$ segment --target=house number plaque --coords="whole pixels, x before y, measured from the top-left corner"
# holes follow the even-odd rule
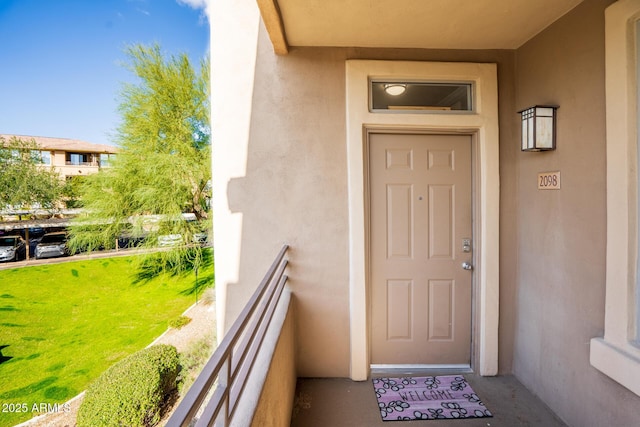
[[[538,190],[560,190],[560,171],[556,171],[554,172],[543,172],[538,174]]]

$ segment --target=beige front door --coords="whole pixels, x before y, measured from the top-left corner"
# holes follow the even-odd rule
[[[470,364],[471,340],[472,253],[471,150],[471,135],[402,134],[372,133],[369,137],[369,182],[371,317],[371,364]]]

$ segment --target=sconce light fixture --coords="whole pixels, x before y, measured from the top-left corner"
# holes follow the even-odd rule
[[[560,107],[551,105],[536,105],[520,111],[522,123],[521,151],[544,151],[555,150],[556,146],[556,110]]]
[[[405,91],[407,86],[406,84],[394,83],[387,83],[389,84],[384,84],[384,89],[386,93],[393,96],[397,96],[403,94]]]

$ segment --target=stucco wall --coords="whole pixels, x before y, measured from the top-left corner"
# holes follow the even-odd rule
[[[612,0],[588,0],[516,51],[516,107],[520,109],[536,104],[559,104],[557,151],[544,153],[517,153],[514,160],[518,199],[514,212],[517,223],[517,285],[516,322],[513,371],[520,380],[572,426],[637,425],[640,399],[589,365],[589,339],[604,334],[606,225],[604,45],[604,10]],[[539,172],[560,170],[562,187],[559,191],[537,191],[536,178]]]
[[[227,191],[230,209],[243,214],[239,282],[228,286],[229,301],[236,306],[228,308],[228,319],[232,319],[249,292],[257,283],[281,243],[289,243],[290,285],[295,295],[297,307],[296,330],[301,373],[312,376],[348,376],[349,339],[348,335],[347,236],[346,207],[347,203],[345,137],[343,90],[343,65],[327,56],[310,61],[293,57],[276,57],[262,30],[258,50],[247,160],[246,176],[230,180]]]
[[[298,375],[311,377],[322,376],[349,377],[349,351],[348,223],[345,109],[345,59],[386,59],[436,61],[494,62],[498,64],[499,87],[514,88],[514,53],[510,51],[441,51],[413,49],[359,49],[295,48],[286,56],[276,56],[262,26],[259,33],[245,176],[233,177],[219,191],[226,191],[230,212],[242,214],[239,281],[227,285],[227,324],[235,318],[282,242],[290,244],[290,285],[296,297],[296,338],[298,353]],[[511,351],[513,339],[514,268],[515,222],[510,212],[514,205],[515,187],[511,180],[501,182],[504,221],[501,227],[502,262],[501,281],[501,318],[500,371],[511,371]],[[513,140],[518,135],[514,119],[514,96],[511,90],[500,90],[500,139]],[[518,148],[506,143],[501,153],[501,173],[509,176]]]

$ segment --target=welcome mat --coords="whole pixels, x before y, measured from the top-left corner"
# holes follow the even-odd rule
[[[450,375],[447,376],[413,377],[393,378],[373,378],[373,384],[377,399],[379,408],[383,421],[450,419],[492,417],[492,415],[467,382],[462,375]]]

